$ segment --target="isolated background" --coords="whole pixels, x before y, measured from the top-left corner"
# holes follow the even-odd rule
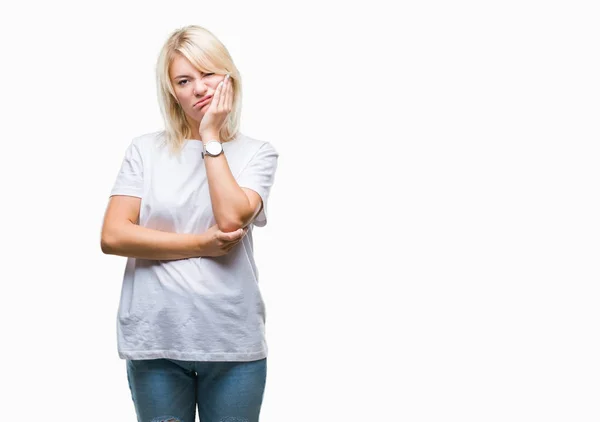
[[[159,48],[172,30],[191,23],[207,27],[225,43],[243,75],[243,133],[272,143],[281,154],[270,201],[269,225],[255,230],[256,258],[267,311],[268,377],[261,422],[331,421],[596,421],[600,418],[598,274],[599,230],[598,173],[600,88],[598,11],[593,1],[505,1],[317,2],[75,2],[59,1],[4,4],[0,9],[1,87],[0,165],[2,240],[1,306],[3,418],[24,420],[135,421],[124,365],[116,351],[116,315],[125,259],[100,253],[100,230],[108,197],[126,148],[133,137],[163,128],[156,99],[154,67]]]

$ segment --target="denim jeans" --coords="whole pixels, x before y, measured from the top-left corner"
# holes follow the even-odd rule
[[[139,422],[194,422],[196,405],[201,422],[258,422],[266,380],[266,358],[260,360],[244,362],[210,362],[182,361],[170,359],[126,360],[127,374],[128,381]]]

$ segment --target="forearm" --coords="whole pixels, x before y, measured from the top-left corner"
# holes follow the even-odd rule
[[[102,232],[101,246],[103,253],[136,258],[155,260],[175,260],[203,256],[205,241],[203,234],[185,234],[166,232],[147,228],[128,222]]]
[[[243,227],[245,217],[252,213],[250,203],[248,198],[235,179],[231,171],[224,153],[216,157],[205,155],[204,159],[213,213],[217,224],[220,230],[226,232],[234,231]],[[218,136],[206,136],[202,139],[215,139],[220,140]]]

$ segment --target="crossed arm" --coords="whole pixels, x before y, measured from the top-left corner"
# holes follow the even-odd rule
[[[215,249],[214,230],[199,234],[188,234],[172,233],[138,226],[141,198],[131,196],[115,195],[110,198],[104,218],[101,237],[101,248],[104,253],[130,257],[158,260],[168,260],[205,256]],[[260,211],[263,205],[260,195],[252,189],[239,187],[231,172],[225,156],[222,154],[216,157],[205,156],[205,163],[213,212],[218,228],[222,232],[233,232],[250,224]]]

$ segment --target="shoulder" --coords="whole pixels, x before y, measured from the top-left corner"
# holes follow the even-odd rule
[[[252,156],[260,152],[262,154],[266,153],[278,155],[278,153],[274,145],[270,141],[254,138],[239,132],[236,136],[233,141],[236,143],[238,143],[240,148],[244,149],[249,156]]]
[[[165,138],[165,131],[154,131],[156,132],[151,132],[139,135],[133,138],[132,144],[141,149],[147,150],[149,148],[154,148],[160,145],[164,142]]]
[[[131,141],[130,148],[137,152],[142,158],[147,159],[154,157],[158,154],[163,154],[167,151],[165,139],[166,141],[165,131],[156,131],[154,132],[145,133],[134,137]]]

